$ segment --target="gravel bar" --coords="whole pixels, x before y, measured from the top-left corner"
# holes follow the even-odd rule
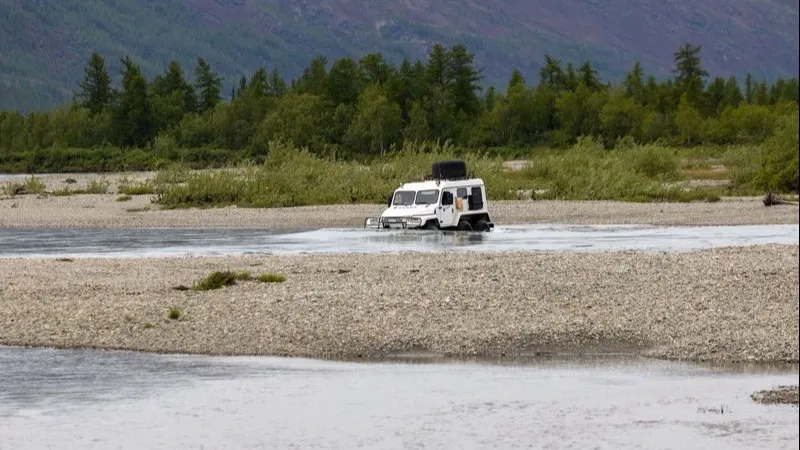
[[[779,386],[772,389],[759,391],[751,395],[751,397],[755,402],[767,405],[774,404],[787,404],[800,405],[800,386],[796,385],[791,386]]]
[[[366,216],[379,216],[385,205],[360,204],[315,206],[284,208],[239,208],[235,207],[174,209],[164,210],[152,203],[149,195],[134,196],[130,201],[117,201],[118,195],[37,196],[31,194],[8,198],[0,198],[0,228],[125,228],[148,227],[279,228],[362,227]],[[712,203],[637,203],[606,201],[493,201],[488,205],[493,221],[500,225],[546,223],[575,224],[717,225],[796,224],[800,222],[800,211],[797,204],[787,204],[765,207],[760,197],[746,198],[728,198]]]
[[[798,361],[798,245],[761,245],[679,253],[608,252],[604,253],[531,253],[485,254],[437,253],[282,255],[238,257],[193,257],[138,259],[0,259],[0,344],[63,347],[90,347],[165,352],[240,355],[276,355],[324,358],[371,358],[418,352],[444,356],[534,355],[555,352],[629,352],[652,357],[705,361]],[[178,290],[217,270],[251,271],[255,275],[276,271],[288,277],[282,284],[247,281],[213,291]],[[169,308],[180,308],[183,317],[175,321],[168,317]]]

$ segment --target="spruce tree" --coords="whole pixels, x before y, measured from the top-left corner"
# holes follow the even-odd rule
[[[105,64],[105,59],[96,51],[92,53],[84,70],[85,74],[84,79],[78,84],[81,90],[78,96],[81,100],[80,105],[89,110],[90,115],[93,116],[101,112],[110,104],[113,92],[111,85],[111,80]]]
[[[198,91],[198,112],[201,113],[211,110],[221,101],[222,77],[212,71],[210,66],[201,56],[197,60],[197,65],[195,71],[195,85]]]

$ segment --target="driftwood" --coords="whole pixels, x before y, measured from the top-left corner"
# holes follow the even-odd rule
[[[781,199],[776,195],[769,191],[762,199],[763,204],[768,207],[770,206],[783,204],[787,204],[789,203]]]

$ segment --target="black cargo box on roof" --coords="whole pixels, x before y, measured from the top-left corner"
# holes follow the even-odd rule
[[[432,163],[432,179],[462,179],[467,177],[467,169],[465,161],[457,160],[452,160],[448,161],[443,161]]]

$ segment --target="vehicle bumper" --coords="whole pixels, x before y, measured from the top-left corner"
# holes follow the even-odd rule
[[[405,229],[413,229],[422,227],[426,220],[412,217],[366,217],[364,223],[364,228],[369,228],[382,229],[386,228]]]

